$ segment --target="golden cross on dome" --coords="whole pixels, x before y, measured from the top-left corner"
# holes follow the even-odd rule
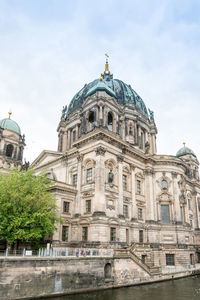
[[[108,60],[109,56],[106,52],[105,54],[106,58],[105,71],[106,74],[109,74],[109,67]]]
[[[12,111],[10,110],[9,110],[8,114],[9,116],[9,120],[12,114]]]

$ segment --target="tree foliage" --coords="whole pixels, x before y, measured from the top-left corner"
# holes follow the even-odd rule
[[[33,170],[30,170],[21,172],[18,170],[14,170],[7,174],[1,174],[0,177],[0,240],[5,240],[12,245],[19,242],[31,242],[36,243],[49,234],[52,234],[56,228],[55,223],[60,221],[60,219],[56,217],[56,201],[52,195],[48,190],[52,184],[46,175],[33,176]]]

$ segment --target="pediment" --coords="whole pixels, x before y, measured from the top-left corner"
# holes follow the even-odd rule
[[[45,150],[43,151],[42,151],[40,155],[35,159],[31,165],[31,168],[37,168],[49,163],[50,163],[62,156],[62,153],[54,151],[51,151]]]

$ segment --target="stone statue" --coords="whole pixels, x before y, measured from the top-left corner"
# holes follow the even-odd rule
[[[145,154],[149,154],[150,147],[150,143],[147,141],[145,144]]]
[[[28,162],[26,162],[26,159],[25,161],[21,168],[21,171],[27,171],[29,169],[30,163]]]
[[[108,176],[108,183],[113,183],[114,178],[114,174],[113,174],[112,170],[110,170]]]
[[[154,112],[152,110],[148,109],[149,111],[150,116],[150,120],[154,121]]]
[[[23,134],[22,137],[22,142],[25,143],[25,134]]]
[[[61,118],[65,118],[66,116],[67,109],[67,105],[65,105],[64,107],[63,105],[62,114]]]

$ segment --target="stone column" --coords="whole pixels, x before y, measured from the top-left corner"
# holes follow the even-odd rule
[[[195,221],[196,225],[195,223],[196,226],[194,227],[199,228],[199,223],[200,225],[199,220],[199,214],[198,203],[197,196],[197,192],[194,192],[193,194],[195,205]]]
[[[77,163],[78,161],[77,168],[77,192],[75,200],[75,209],[74,213],[79,215],[84,213],[81,208],[84,206],[82,205],[81,204],[82,200],[81,199],[81,191],[82,175],[82,167],[83,155],[79,154],[77,157]]]
[[[174,206],[173,204],[174,210],[174,218],[175,222],[180,222],[181,220],[180,208],[180,204],[178,190],[177,174],[176,172],[172,172],[172,180],[173,190],[174,200],[173,198]]]
[[[67,134],[67,142],[68,140],[67,148],[68,150],[71,146],[71,134],[70,129],[68,129]]]
[[[119,217],[122,216],[123,216],[123,162],[124,158],[121,154],[120,156],[117,156],[118,164],[118,189],[119,193],[118,206],[118,213]]]
[[[145,195],[146,193],[145,198],[147,199],[146,206],[146,219],[149,221],[155,221],[154,203],[153,192],[153,176],[154,172],[153,169],[150,168],[145,170]]]
[[[94,210],[94,215],[96,214],[101,215],[105,215],[106,209],[106,203],[105,194],[104,190],[105,190],[104,166],[104,157],[106,150],[106,149],[101,146],[99,146],[96,150],[96,157],[95,176],[95,187],[94,206],[93,204]]]
[[[196,198],[195,201],[196,199],[196,204],[197,218],[198,225],[197,228],[200,228],[200,220],[199,207],[198,200],[199,196],[198,195],[194,198]]]
[[[132,182],[131,180],[132,184],[132,203],[131,218],[133,221],[136,220],[137,220],[137,210],[136,199],[135,194],[136,196],[135,185],[136,187],[135,178],[135,168],[132,164],[131,167],[131,178]]]
[[[61,139],[62,137],[62,152],[65,152],[67,149],[67,132],[65,131],[62,136]]]

